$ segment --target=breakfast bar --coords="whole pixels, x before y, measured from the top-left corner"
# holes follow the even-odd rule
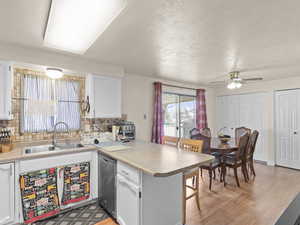
[[[39,171],[43,169],[57,168],[59,172],[61,168],[73,168],[72,165],[90,166],[90,193],[80,204],[87,203],[98,199],[98,186],[101,172],[98,167],[101,157],[106,156],[116,161],[116,172],[115,176],[116,194],[116,220],[122,225],[129,221],[131,225],[164,225],[168,224],[173,225],[177,225],[182,224],[182,176],[183,172],[198,167],[204,163],[210,162],[214,157],[209,155],[198,153],[185,151],[175,147],[138,141],[125,144],[117,144],[111,148],[100,147],[96,145],[92,145],[41,152],[27,153],[32,146],[21,146],[14,148],[10,153],[4,153],[0,155],[0,163],[14,165],[15,171],[15,177],[16,209],[22,215],[22,202],[19,181],[19,177],[27,177],[35,171]],[[58,196],[62,199],[66,198],[58,190]],[[21,215],[16,222],[25,222]],[[77,202],[70,205],[76,208]],[[63,181],[58,181],[58,188]],[[44,147],[41,144],[39,148]]]

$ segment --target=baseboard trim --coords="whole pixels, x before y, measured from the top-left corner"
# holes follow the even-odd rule
[[[264,165],[268,165],[269,164],[265,161],[258,160],[254,160],[254,162],[260,164]]]

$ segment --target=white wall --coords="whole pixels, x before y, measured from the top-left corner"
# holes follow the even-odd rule
[[[120,66],[113,65],[100,63],[92,60],[88,60],[80,56],[70,54],[44,50],[31,48],[20,46],[0,43],[0,59],[3,60],[18,62],[53,67],[57,67],[68,70],[73,71],[84,74],[85,73],[90,73],[94,74],[103,75],[124,76],[124,68]]]
[[[275,123],[274,98],[274,92],[277,90],[291,89],[300,88],[300,76],[295,78],[291,78],[275,80],[258,82],[245,84],[241,89],[235,90],[230,90],[224,87],[215,89],[215,95],[218,96],[229,95],[249,93],[259,92],[263,92],[267,93],[267,98],[265,103],[267,106],[268,110],[265,112],[268,116],[267,126],[269,143],[268,144],[269,147],[268,152],[268,165],[274,165],[275,161],[275,153],[276,149],[275,142],[275,126],[274,121]]]
[[[150,141],[151,137],[152,123],[153,106],[154,102],[153,89],[153,81],[160,81],[164,83],[183,86],[190,87],[199,88],[203,88],[203,87],[190,84],[176,82],[157,79],[135,75],[125,75],[123,79],[123,91],[122,108],[122,112],[128,116],[128,120],[134,122],[136,126],[137,132],[137,139],[148,141]],[[209,88],[205,88],[207,92],[206,97],[208,117],[208,125],[214,128],[215,112],[215,98],[214,91]],[[145,114],[146,118],[143,118]]]

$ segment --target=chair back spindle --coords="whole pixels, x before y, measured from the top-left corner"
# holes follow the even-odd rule
[[[201,140],[184,139],[183,139],[180,139],[179,144],[179,148],[181,148],[181,149],[189,151],[202,153],[203,149],[203,141]]]
[[[178,146],[179,138],[175,137],[167,136],[163,136],[162,140],[162,144],[176,147]]]

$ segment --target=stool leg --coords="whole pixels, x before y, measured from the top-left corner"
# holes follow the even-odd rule
[[[198,209],[199,211],[200,209],[200,201],[199,197],[200,199],[199,192],[199,171],[196,178],[196,186],[197,184],[196,189],[196,201]]]

